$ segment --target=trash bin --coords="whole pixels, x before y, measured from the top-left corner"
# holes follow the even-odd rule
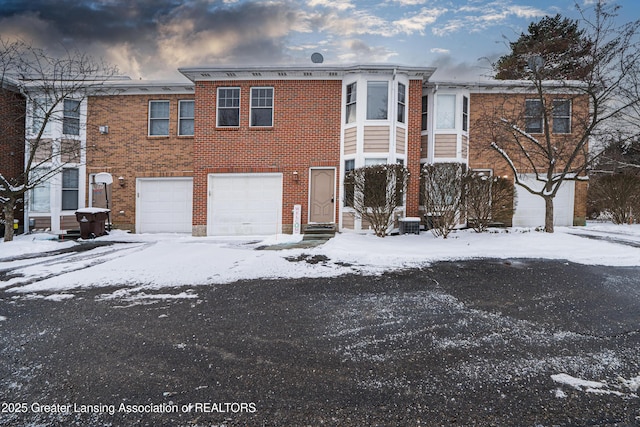
[[[85,209],[80,209],[75,212],[76,218],[80,225],[80,235],[82,239],[86,239],[93,238],[107,234],[105,226],[105,223],[108,217],[110,211],[109,209],[95,208],[83,208]]]

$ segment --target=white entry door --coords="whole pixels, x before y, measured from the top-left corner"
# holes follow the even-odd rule
[[[259,173],[239,174],[231,173],[229,174],[209,174],[209,182],[207,228],[207,235],[268,235],[282,233],[282,209],[283,179],[281,173]]]

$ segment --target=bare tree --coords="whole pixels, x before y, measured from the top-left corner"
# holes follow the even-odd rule
[[[393,216],[397,209],[404,205],[404,196],[406,191],[409,174],[408,170],[400,164],[381,164],[379,165],[367,166],[349,171],[345,177],[345,197],[346,205],[353,207],[359,217],[368,222],[378,237],[385,237],[393,226],[394,217]]]
[[[55,176],[70,162],[77,164],[83,161],[85,148],[79,140],[80,129],[86,121],[82,119],[80,105],[89,95],[104,93],[106,81],[117,75],[117,69],[79,51],[68,51],[62,56],[54,56],[43,50],[21,41],[9,41],[0,39],[0,88],[20,94],[11,98],[5,96],[2,111],[8,111],[12,121],[0,120],[3,126],[16,126],[15,111],[23,111],[18,120],[26,131],[20,135],[0,129],[0,148],[24,155],[24,167],[17,173],[5,173],[0,169],[0,200],[6,224],[4,241],[13,240],[13,229],[14,209],[27,193]],[[51,137],[46,133],[53,123],[61,123],[65,137]],[[31,122],[25,124],[24,111],[30,111]]]
[[[514,187],[512,182],[506,179],[499,177],[490,176],[480,172],[472,171],[468,171],[464,178],[464,198],[467,215],[467,222],[476,232],[484,232],[492,222],[510,224],[514,209]]]
[[[585,36],[589,41],[589,54],[583,57],[583,69],[589,71],[577,81],[546,80],[544,57],[531,55],[527,60],[531,73],[531,92],[520,106],[522,114],[514,114],[513,101],[507,101],[502,108],[494,109],[494,114],[486,133],[492,136],[491,146],[507,163],[515,177],[515,183],[532,194],[542,197],[545,202],[545,232],[554,232],[554,200],[562,184],[569,180],[587,180],[586,171],[596,156],[589,155],[589,142],[610,131],[615,122],[628,119],[638,113],[640,102],[640,51],[639,38],[640,19],[617,27],[614,22],[620,7],[608,5],[599,0],[590,11],[578,7]],[[525,178],[526,174],[534,177],[533,182]]]
[[[614,224],[625,224],[637,221],[640,217],[640,176],[630,173],[618,173],[614,174],[604,175],[599,176],[593,180],[589,189],[590,202],[601,212],[609,216]]]
[[[421,195],[425,209],[423,214],[425,222],[435,236],[447,238],[450,233],[460,222],[464,204],[464,178],[466,166],[460,163],[436,163],[423,166],[421,174]]]

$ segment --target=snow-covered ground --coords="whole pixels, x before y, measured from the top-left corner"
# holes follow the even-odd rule
[[[481,258],[513,259],[518,258],[540,258],[562,260],[584,264],[618,266],[640,266],[640,225],[619,225],[593,223],[585,227],[557,227],[556,233],[550,234],[530,229],[502,229],[479,234],[471,230],[459,230],[446,239],[437,238],[427,231],[417,235],[389,236],[385,238],[343,232],[319,247],[307,249],[255,250],[260,247],[297,240],[299,236],[282,235],[258,238],[244,237],[196,237],[168,234],[139,235],[116,231],[95,240],[117,242],[112,245],[99,247],[85,252],[71,252],[51,256],[33,257],[27,256],[79,245],[83,242],[47,240],[45,235],[18,236],[13,242],[0,243],[0,273],[4,273],[0,288],[22,293],[61,291],[86,287],[115,286],[154,288],[216,284],[245,279],[271,278],[327,277],[350,273],[376,274],[396,269],[422,266],[436,261]],[[586,234],[601,238],[613,238],[635,244],[631,246],[609,241],[580,237],[575,234]]]

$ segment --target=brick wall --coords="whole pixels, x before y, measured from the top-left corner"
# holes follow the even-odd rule
[[[421,153],[421,131],[422,109],[422,80],[411,80],[409,84],[409,91],[408,95],[409,103],[407,106],[408,110],[408,119],[407,123],[408,133],[408,148],[406,166],[410,173],[406,195],[406,216],[415,217],[419,216],[420,173],[421,167],[420,163]]]
[[[22,173],[24,165],[25,123],[26,103],[24,98],[19,94],[0,87],[0,174],[7,178],[18,178]],[[14,213],[15,218],[22,224],[22,206],[20,205]],[[4,216],[0,209],[0,218]]]
[[[335,167],[338,177],[340,173],[341,81],[289,80],[259,81],[220,82],[197,82],[196,87],[196,107],[194,153],[194,211],[193,222],[194,228],[203,230],[207,222],[207,177],[209,173],[279,172],[283,174],[283,232],[291,232],[293,204],[302,204],[302,224],[308,223],[309,168],[325,166]],[[218,87],[237,87],[241,88],[240,101],[240,123],[238,128],[216,128],[216,96]],[[251,87],[274,87],[273,126],[268,128],[249,128]],[[294,179],[293,171],[298,172],[298,180]],[[336,178],[336,197],[338,182]]]
[[[504,117],[519,123],[520,128],[524,130],[524,108],[526,99],[537,99],[537,94],[500,94],[476,93],[471,95],[470,102],[470,131],[469,166],[473,169],[492,169],[494,175],[507,177],[510,181],[514,179],[512,170],[504,159],[490,146],[491,142],[504,138],[514,138],[501,132],[500,127],[494,125],[495,120]],[[589,113],[587,96],[580,96],[572,98],[572,119],[571,126],[573,133],[552,135],[554,146],[571,150],[576,146],[574,141],[584,133],[583,125],[587,122]],[[574,222],[579,224],[586,216],[586,183],[576,182],[574,208]],[[521,150],[512,149],[509,154],[519,172],[526,173],[533,172]],[[558,154],[559,161],[558,166],[563,167],[563,156],[567,157],[568,151]],[[547,102],[568,96],[566,95],[549,95]],[[536,135],[540,141],[544,143],[544,135]],[[538,164],[542,165],[546,161],[542,160]]]
[[[194,100],[194,94],[175,95],[126,95],[91,97],[88,101],[87,140],[87,173],[110,172],[114,179],[111,198],[112,221],[116,227],[133,230],[135,226],[136,178],[149,177],[170,177],[193,176],[193,137],[177,136],[178,116],[178,100]],[[170,123],[169,136],[148,136],[148,105],[150,100],[170,100]],[[108,134],[100,134],[99,126],[107,125],[109,130]],[[118,179],[121,175],[124,179],[124,187],[119,186]]]

